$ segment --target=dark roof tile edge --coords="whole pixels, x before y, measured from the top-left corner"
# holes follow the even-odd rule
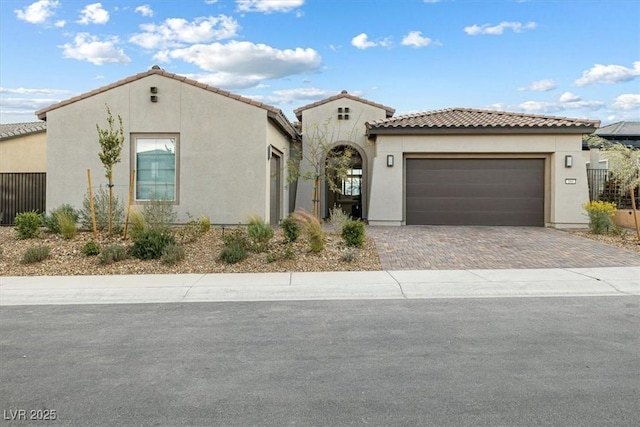
[[[15,137],[38,133],[46,131],[46,123],[42,122],[43,123],[37,122],[29,122],[27,123],[16,123],[16,125],[23,124],[32,124],[35,126],[31,127],[18,129],[11,131],[0,133],[0,140],[13,138]]]
[[[298,116],[305,110],[319,106],[338,99],[346,98],[379,108],[383,109],[387,112],[388,116],[392,116],[395,112],[395,109],[383,105],[369,100],[352,95],[345,91],[340,92],[342,93],[305,105],[294,110],[295,117],[301,118]]]

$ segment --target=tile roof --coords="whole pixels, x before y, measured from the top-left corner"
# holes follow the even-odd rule
[[[46,116],[48,112],[107,91],[112,89],[152,75],[158,75],[169,78],[224,96],[225,96],[268,111],[270,117],[274,118],[285,130],[293,135],[295,134],[295,130],[293,126],[280,109],[249,98],[244,97],[188,78],[174,73],[169,73],[157,66],[153,66],[150,70],[125,78],[110,84],[57,103],[36,111],[36,116],[42,120],[46,120]]]
[[[299,121],[302,119],[302,111],[319,106],[332,101],[345,98],[383,109],[386,111],[386,116],[391,117],[395,113],[395,109],[385,106],[381,104],[370,101],[350,94],[344,89],[341,93],[307,105],[298,108],[293,111]]]
[[[593,133],[600,136],[640,136],[640,122],[623,121],[615,123],[599,128]]]
[[[597,120],[579,119],[508,112],[465,108],[452,108],[405,115],[386,119],[378,120],[367,123],[367,128],[370,134],[381,133],[392,133],[394,129],[403,132],[410,130],[419,130],[423,133],[442,131],[476,131],[481,130],[488,131],[495,130],[526,131],[535,131],[545,129],[571,129],[582,132],[597,128],[601,122]]]
[[[12,138],[25,135],[42,132],[46,131],[46,122],[40,121],[36,122],[15,123],[7,124],[0,124],[0,140]]]

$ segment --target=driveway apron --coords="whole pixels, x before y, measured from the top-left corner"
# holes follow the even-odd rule
[[[384,270],[452,270],[477,269],[568,268],[607,267],[620,266],[640,266],[640,254],[550,228],[532,227],[423,226],[408,226],[396,227],[372,226],[367,228],[368,235],[373,238]]]

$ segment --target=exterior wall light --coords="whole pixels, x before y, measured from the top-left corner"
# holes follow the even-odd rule
[[[566,155],[565,158],[565,167],[567,168],[571,168],[573,165],[573,159],[572,155]]]
[[[387,167],[393,167],[394,165],[394,155],[387,155]]]

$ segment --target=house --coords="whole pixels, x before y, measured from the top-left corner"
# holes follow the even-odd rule
[[[207,214],[215,224],[244,223],[248,214],[259,214],[274,224],[296,208],[311,209],[312,199],[318,197],[321,216],[328,217],[330,208],[337,207],[374,225],[437,224],[550,226],[555,227],[586,226],[587,220],[580,206],[588,199],[586,169],[580,166],[582,135],[591,133],[599,126],[599,121],[461,108],[455,108],[395,117],[393,108],[344,92],[293,110],[298,122],[293,125],[279,109],[156,68],[37,111],[38,118],[47,121],[49,179],[47,190],[49,209],[66,202],[80,206],[87,188],[86,169],[91,169],[95,181],[104,180],[103,165],[99,162],[96,124],[106,127],[106,105],[123,119],[126,137],[121,164],[115,165],[115,192],[126,199],[131,174],[135,171],[134,204],[143,204],[155,196],[173,200],[181,221],[189,214]],[[323,178],[316,192],[312,181],[303,178],[287,183],[288,162],[297,163],[303,174],[311,169],[306,159],[318,142],[323,142],[321,165],[326,164],[328,153],[350,150],[353,154],[346,179],[338,183],[334,192]]]
[[[49,210],[65,203],[81,206],[88,188],[87,169],[91,171],[93,185],[106,184],[104,168],[97,155],[100,149],[96,125],[106,129],[107,104],[114,115],[122,118],[126,137],[120,162],[114,166],[114,192],[125,202],[128,198],[130,178],[135,170],[133,205],[141,205],[154,198],[173,201],[180,222],[188,220],[188,215],[208,215],[215,224],[234,224],[245,222],[248,214],[257,214],[275,224],[289,213],[288,187],[286,180],[286,161],[291,145],[299,135],[280,109],[155,68],[50,106],[37,112],[37,117],[47,122],[47,133],[49,176],[47,183],[47,205]]]
[[[34,210],[44,212],[46,205],[45,194],[46,172],[46,122],[36,122],[4,124],[0,125],[0,225],[12,225],[16,214],[21,212]]]
[[[612,143],[618,143],[640,149],[640,122],[626,121],[621,121],[601,127],[595,130],[594,135],[604,139]],[[589,138],[584,138],[582,147],[583,151],[583,156],[588,169],[607,169],[608,165],[607,160],[601,156],[596,147],[589,146]]]

